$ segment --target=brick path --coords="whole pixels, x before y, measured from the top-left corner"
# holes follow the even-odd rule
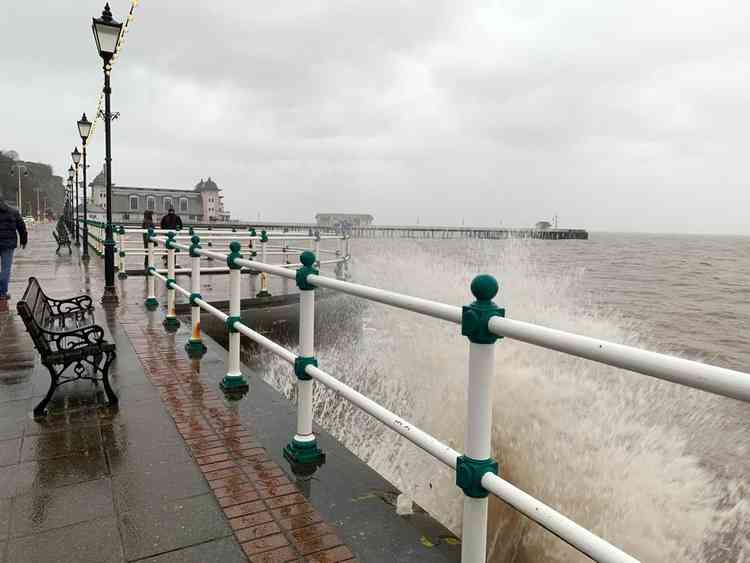
[[[247,427],[217,391],[215,383],[202,381],[198,370],[193,369],[193,363],[175,350],[174,338],[170,338],[160,326],[149,327],[147,313],[130,310],[120,320],[143,366],[144,371],[158,390],[181,435],[185,440],[245,553],[253,563],[265,563],[303,560],[317,563],[354,562],[353,553],[343,544],[332,527],[326,524],[277,464],[269,458],[264,447],[254,439],[252,429]]]

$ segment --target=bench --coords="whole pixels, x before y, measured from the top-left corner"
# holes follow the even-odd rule
[[[69,251],[69,255],[72,254],[71,241],[67,231],[63,228],[56,231],[54,229],[52,232],[54,238],[57,244],[56,254],[59,254],[61,247],[67,246]]]
[[[46,408],[57,387],[69,382],[81,379],[102,382],[110,406],[115,406],[118,400],[109,383],[109,367],[116,354],[115,345],[104,340],[104,329],[94,323],[93,304],[90,296],[84,295],[62,300],[49,298],[44,292],[36,278],[31,277],[22,299],[17,304],[17,310],[41,357],[42,364],[48,369],[51,379],[48,393],[33,410],[35,417],[45,416]],[[65,373],[72,365],[72,373]]]

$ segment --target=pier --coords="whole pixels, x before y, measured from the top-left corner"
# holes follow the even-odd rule
[[[538,228],[438,226],[402,225],[369,225],[367,226],[353,226],[346,229],[346,234],[354,238],[387,239],[403,238],[412,239],[490,239],[494,240],[511,239],[556,240],[589,240],[588,230],[575,228]],[[266,229],[282,232],[292,232],[330,234],[336,234],[335,228],[304,222],[243,222],[228,224],[194,224],[195,229],[212,229],[220,231],[229,231],[233,229],[237,232]],[[139,224],[123,223],[123,227],[138,228]]]

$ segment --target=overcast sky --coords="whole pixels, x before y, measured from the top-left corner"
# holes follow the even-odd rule
[[[317,211],[368,212],[381,224],[409,223],[525,226],[558,213],[561,225],[613,231],[701,232],[750,234],[750,174],[747,136],[750,129],[750,35],[748,2],[690,1],[401,0],[301,1],[142,0],[112,77],[113,109],[122,115],[113,125],[113,180],[116,184],[189,187],[210,174],[225,191],[226,205],[236,218],[276,220],[312,220]],[[101,83],[100,63],[90,29],[91,16],[100,14],[103,2],[84,0],[53,2],[14,0],[0,21],[0,148],[17,150],[22,158],[50,162],[59,174],[69,166],[69,153],[79,141],[74,123],[84,110],[92,117]],[[89,149],[92,168],[101,169],[104,147],[102,126]],[[111,1],[117,19],[126,16],[130,0]]]

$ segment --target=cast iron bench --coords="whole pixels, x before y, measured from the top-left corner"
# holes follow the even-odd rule
[[[72,254],[71,241],[67,231],[68,230],[62,229],[58,231],[54,230],[53,229],[52,233],[55,240],[57,244],[56,254],[60,254],[59,253],[62,247],[67,246],[70,255]]]
[[[83,379],[103,383],[110,407],[116,405],[118,400],[109,383],[109,367],[115,356],[115,345],[104,340],[104,330],[94,323],[93,306],[92,299],[87,294],[63,300],[53,299],[46,296],[36,278],[31,277],[22,299],[17,304],[17,310],[41,357],[42,363],[49,371],[51,379],[49,390],[44,398],[34,409],[34,416],[43,416],[56,388],[68,382]],[[73,365],[73,373],[63,375],[66,370]]]

